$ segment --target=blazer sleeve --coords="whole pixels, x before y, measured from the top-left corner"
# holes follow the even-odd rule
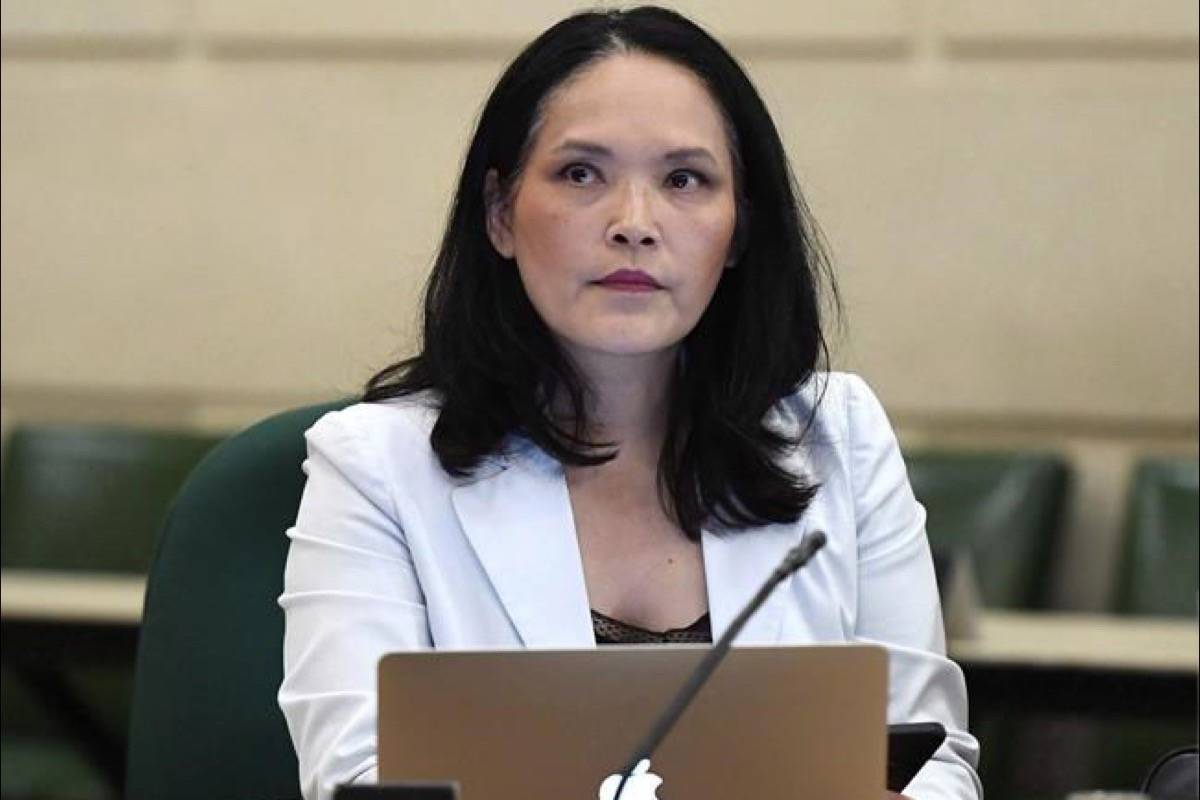
[[[290,543],[280,604],[285,616],[284,674],[278,697],[298,756],[301,787],[306,800],[328,800],[337,784],[377,780],[376,669],[379,658],[387,652],[430,647],[425,605],[393,499],[382,460],[372,452],[371,442],[348,423],[346,410],[326,415],[306,434],[308,454],[303,466],[308,478],[295,525],[288,532]]]
[[[963,800],[980,798],[983,790],[975,770],[979,746],[967,730],[967,697],[962,670],[946,657],[942,619],[932,560],[925,532],[925,511],[914,497],[895,435],[877,398],[862,379],[849,375],[846,397],[850,473],[858,538],[858,573],[859,591],[856,638],[883,644],[889,651],[889,722],[938,721],[947,728],[947,740],[904,792],[916,800]]]

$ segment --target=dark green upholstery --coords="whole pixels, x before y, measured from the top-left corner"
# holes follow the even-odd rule
[[[166,509],[188,472],[217,441],[216,437],[160,430],[74,425],[43,425],[15,427],[6,443],[0,507],[0,560],[6,568],[137,573],[146,573]],[[62,648],[49,648],[26,627],[17,632],[6,627],[5,664],[0,677],[0,739],[4,752],[3,792],[7,795],[74,797],[103,797],[119,792],[121,760],[103,755],[123,752],[131,702],[135,649],[130,636],[127,652],[111,647],[97,660],[86,636]],[[100,748],[64,719],[59,700],[68,693],[100,730]],[[48,697],[32,690],[49,674],[69,687]]]
[[[1119,614],[1179,616],[1195,619],[1198,578],[1198,544],[1200,521],[1198,490],[1200,462],[1194,458],[1146,458],[1135,466],[1128,495],[1123,546],[1110,608]],[[1096,785],[1133,787],[1160,755],[1175,748],[1196,744],[1196,728],[1193,722],[1169,722],[1120,717],[1095,727],[1096,746],[1091,756]]]
[[[1121,613],[1195,617],[1200,569],[1200,492],[1198,488],[1200,464],[1196,458],[1184,459],[1159,458],[1142,460],[1135,469],[1128,504],[1123,554],[1120,562],[1114,608]]]
[[[214,437],[165,431],[75,426],[19,427],[12,432],[5,453],[0,560],[5,568],[23,568],[146,573],[153,553],[155,539],[169,503],[191,469],[218,440]]]
[[[0,755],[4,768],[3,800],[95,800],[119,797],[118,793],[108,785],[83,756],[74,749],[63,749],[58,739],[45,740],[37,737],[25,737],[0,743]]]
[[[928,512],[927,531],[934,551],[969,551],[984,606],[1000,609],[1035,609],[1047,606],[1061,519],[1069,483],[1069,468],[1061,457],[1049,454],[1020,452],[966,452],[907,450],[905,456],[914,492]]]
[[[933,550],[943,554],[969,554],[984,606],[999,609],[1039,609],[1047,604],[1062,513],[1069,484],[1069,469],[1060,457],[1044,453],[955,451],[906,449],[905,456],[915,495],[927,507],[927,530]],[[1036,748],[1037,725],[1020,716],[972,714],[971,729],[981,743],[980,775],[989,797],[1012,798],[1029,796],[1018,790],[1018,771]]]
[[[1062,514],[1069,483],[1069,469],[1060,457],[1043,453],[922,450],[908,448],[904,453],[914,493],[927,510],[927,532],[933,549],[940,554],[969,554],[983,605],[999,609],[1036,609],[1046,606]],[[971,729],[981,743],[980,775],[990,796],[1015,797],[1013,777],[1031,729],[1014,719],[974,716]]]
[[[162,533],[150,576],[138,658],[128,762],[127,797],[131,800],[217,800],[222,797],[261,800],[299,796],[297,761],[275,696],[282,677],[282,613],[275,600],[280,595],[288,540],[284,532],[294,521],[303,487],[304,431],[324,413],[345,404],[333,404],[289,411],[260,423],[222,443],[194,471],[179,494]]]

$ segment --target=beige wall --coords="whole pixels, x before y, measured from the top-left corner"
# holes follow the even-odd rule
[[[2,137],[2,408],[4,425],[27,419],[94,419],[221,428],[241,425],[275,409],[352,392],[373,369],[412,347],[413,311],[470,125],[500,67],[530,36],[574,6],[550,0],[494,5],[475,0],[308,3],[239,0],[5,1],[3,5]],[[1070,456],[1079,474],[1061,600],[1083,608],[1102,603],[1129,462],[1140,452],[1197,450],[1197,7],[1193,0],[1128,0],[1110,3],[961,0],[768,0],[738,3],[709,0],[679,4],[721,36],[746,63],[774,111],[803,185],[833,247],[848,310],[834,362],[868,376],[909,442],[1058,448]]]

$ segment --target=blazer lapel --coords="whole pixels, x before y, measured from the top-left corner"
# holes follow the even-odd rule
[[[527,452],[508,459],[494,470],[452,490],[452,502],[461,525],[525,647],[590,647],[595,645],[584,578],[567,487],[559,466],[547,457]]]
[[[702,542],[708,598],[714,641],[722,635],[779,564],[787,552],[800,541],[804,525],[772,525],[760,529],[720,535],[703,530]],[[740,645],[765,645],[780,642],[789,593],[787,580],[776,588],[756,613],[750,619],[734,643]]]

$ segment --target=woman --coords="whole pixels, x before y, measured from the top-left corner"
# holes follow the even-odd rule
[[[294,529],[281,605],[286,612],[285,675],[279,698],[296,744],[305,796],[325,798],[336,783],[374,778],[375,664],[383,652],[418,648],[577,647],[612,641],[710,640],[721,632],[782,556],[808,528],[825,530],[831,542],[806,571],[778,590],[739,639],[739,644],[872,640],[890,648],[889,720],[939,719],[951,730],[947,743],[908,790],[915,798],[969,798],[979,796],[961,672],[946,659],[922,510],[912,496],[893,434],[876,399],[857,377],[817,372],[824,353],[819,286],[824,263],[771,118],[745,74],[721,46],[688,20],[660,8],[580,13],[552,27],[515,58],[492,92],[474,134],[425,301],[423,351],[372,378],[362,403],[322,419],[309,433],[308,484]]]

